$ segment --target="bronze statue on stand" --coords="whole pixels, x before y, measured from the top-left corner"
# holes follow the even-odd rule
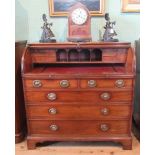
[[[54,38],[55,36],[51,30],[51,25],[52,27],[53,23],[48,23],[47,21],[46,14],[44,14],[43,13],[42,18],[44,22],[43,26],[41,27],[43,30],[40,42],[46,43],[47,42],[56,42],[56,39]]]
[[[117,34],[114,29],[113,26],[117,23],[115,21],[113,22],[110,21],[109,13],[106,13],[105,15],[106,25],[104,26],[105,30],[102,41],[107,42],[117,42],[120,40],[113,38],[113,37],[117,35]]]

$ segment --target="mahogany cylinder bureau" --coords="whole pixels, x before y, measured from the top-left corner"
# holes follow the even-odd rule
[[[132,143],[131,131],[132,119],[135,70],[135,54],[131,47],[130,43],[105,43],[101,42],[79,43],[68,43],[44,43],[28,44],[24,52],[22,59],[22,74],[27,117],[28,133],[27,141],[28,149],[35,149],[37,143],[48,141],[111,141],[121,143],[124,149],[132,149]]]

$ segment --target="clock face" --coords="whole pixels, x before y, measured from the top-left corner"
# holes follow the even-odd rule
[[[75,9],[72,13],[71,16],[73,23],[78,24],[76,25],[81,25],[85,23],[87,20],[88,15],[86,11],[87,10],[85,10],[81,8],[79,8]]]

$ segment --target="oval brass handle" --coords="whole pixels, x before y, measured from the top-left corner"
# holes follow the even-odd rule
[[[110,93],[104,92],[106,93],[102,93],[101,95],[101,99],[105,100],[109,100],[111,96]]]
[[[97,85],[95,80],[89,80],[88,82],[88,86],[92,88],[95,87],[97,86],[95,85]]]
[[[101,127],[102,132],[103,130],[104,132],[109,130],[109,126],[106,124],[101,124],[100,129]]]
[[[70,84],[68,80],[62,80],[61,82],[60,80],[60,85],[62,88],[66,88],[69,87]]]
[[[48,99],[52,101],[54,101],[56,98],[56,94],[54,93],[49,93],[47,96]]]
[[[38,88],[42,86],[42,84],[40,80],[34,80],[33,83],[33,87]]]
[[[124,86],[125,84],[124,80],[116,80],[115,84],[116,86],[116,87],[120,88]]]
[[[109,109],[105,108],[103,108],[102,110],[101,108],[101,113],[104,115],[108,115],[109,113]]]
[[[50,108],[49,111],[49,113],[53,115],[57,114],[57,112],[56,108]]]
[[[50,125],[50,129],[53,131],[57,131],[58,130],[58,126],[56,125]]]

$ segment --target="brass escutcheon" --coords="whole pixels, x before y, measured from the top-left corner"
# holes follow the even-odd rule
[[[57,131],[58,130],[58,126],[56,125],[50,125],[50,129],[53,131]]]
[[[95,80],[89,80],[88,82],[88,86],[92,88],[96,87],[96,85],[97,85]]]
[[[42,86],[42,84],[40,80],[34,80],[33,83],[33,87],[38,88]]]
[[[123,87],[125,84],[124,80],[116,80],[115,85],[119,88]]]
[[[54,93],[49,93],[47,96],[48,99],[52,101],[56,99],[56,94]]]
[[[70,84],[68,80],[62,80],[61,82],[60,80],[60,85],[62,88],[66,88],[69,87]]]
[[[105,108],[103,108],[102,110],[101,108],[101,113],[104,115],[108,115],[109,113],[109,109]]]
[[[54,115],[58,113],[57,112],[56,108],[50,108],[49,111],[49,113]]]
[[[105,100],[109,100],[111,96],[110,93],[104,92],[106,93],[102,93],[101,95],[101,99]]]
[[[109,128],[107,124],[101,124],[101,126],[100,127],[103,132],[104,130],[104,132],[109,130]]]

